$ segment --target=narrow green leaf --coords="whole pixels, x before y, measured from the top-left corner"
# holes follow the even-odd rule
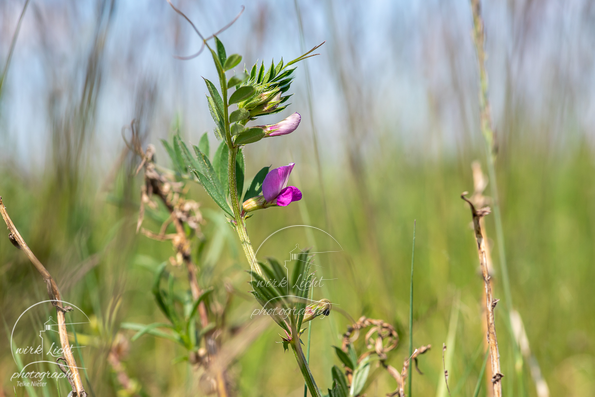
[[[205,78],[203,78],[207,86],[209,92],[214,101],[217,106],[218,113],[220,117],[218,118],[223,119],[223,115],[224,111],[223,101],[220,94],[215,86],[212,82]]]
[[[257,82],[259,84],[261,84],[263,80],[265,70],[264,63],[265,62],[262,62],[258,73]]]
[[[251,283],[253,289],[259,292],[265,299],[264,305],[265,309],[271,308],[280,301],[276,298],[278,298],[279,294],[265,279],[254,272],[251,272],[254,279]],[[260,267],[266,272],[263,268],[267,266],[266,265],[259,263]]]
[[[225,136],[224,130],[223,130],[218,126],[216,126],[214,130],[213,129],[214,134],[219,141],[223,141],[224,139],[224,134]],[[273,113],[272,111],[271,113]]]
[[[153,283],[152,292],[156,301],[158,306],[165,316],[172,322],[172,317],[170,313],[169,309],[164,300],[163,295],[160,288],[160,284],[161,278],[165,270],[167,264],[168,263],[164,262],[156,269],[155,274],[155,278]]]
[[[360,394],[363,390],[369,374],[370,366],[369,359],[370,361],[370,356],[366,356],[358,366],[353,375],[353,379],[351,387],[349,396],[354,397]]]
[[[230,116],[230,122],[233,123],[244,121],[250,117],[250,112],[243,108],[241,108],[232,112]]]
[[[352,362],[357,363],[358,358],[356,353],[351,343],[349,343],[347,347],[349,357]]]
[[[255,91],[253,87],[251,86],[244,86],[239,88],[233,93],[229,99],[229,105],[234,104],[242,101],[249,98],[253,95]]]
[[[230,88],[242,83],[248,79],[248,75],[244,72],[239,73],[233,76],[228,80],[228,84],[227,87]]]
[[[252,68],[250,74],[250,80],[255,80],[256,76],[257,68],[257,64],[254,64]]]
[[[201,329],[198,335],[199,337],[198,339],[202,338],[205,334],[212,330],[216,328],[217,325],[214,323],[208,323],[205,327],[201,328]]]
[[[482,365],[482,366],[475,389],[473,395],[473,397],[478,397],[482,385],[484,381],[484,374],[489,355],[489,350],[486,350],[484,361]]]
[[[275,274],[273,270],[267,266],[261,263],[259,263],[261,269],[268,279],[270,288],[272,289],[274,293],[276,298],[284,298],[287,293],[276,280]],[[284,309],[286,306],[285,299],[276,299],[273,303],[283,302]]]
[[[333,386],[334,392],[339,392],[339,396],[343,397],[347,397],[349,392],[345,376],[339,367],[333,366],[332,370]]]
[[[167,303],[169,310],[171,314],[171,321],[177,330],[180,325],[180,318],[177,311],[175,309],[175,294],[174,287],[175,277],[171,272],[169,275],[168,282]]]
[[[243,152],[241,148],[240,148],[237,155],[236,160],[236,172],[237,192],[238,198],[242,199],[241,198],[243,194],[244,183],[245,179],[245,162]]]
[[[209,144],[208,135],[207,133],[204,133],[201,138],[198,146],[199,150],[203,153],[208,157],[209,156],[210,148]]]
[[[277,65],[275,69],[275,75],[278,75],[283,68],[284,62],[283,64],[283,59],[282,57],[280,61]]]
[[[220,64],[223,65],[226,63],[226,57],[227,59],[225,47],[222,42],[215,36],[214,38],[216,45],[217,53]]]
[[[263,79],[263,83],[267,83],[268,82],[274,77],[275,69],[274,61],[273,59],[271,65],[265,74]]]
[[[226,82],[225,73],[223,69],[222,64],[217,54],[209,47],[209,52],[210,50],[215,65],[216,67],[220,83],[221,87],[222,86],[227,83]]]
[[[283,111],[287,106],[283,106],[279,107],[272,111],[266,113],[268,114],[266,115],[270,115],[278,113]]]
[[[284,71],[280,74],[275,77],[273,81],[276,82],[289,77],[292,75],[296,68],[291,68],[293,69],[288,69]]]
[[[143,328],[138,331],[131,339],[132,343],[133,342],[137,340],[143,335],[156,328],[166,328],[173,329],[173,328],[170,324],[162,323],[153,323],[148,325],[147,325]]]
[[[235,137],[234,142],[237,145],[243,145],[247,144],[254,143],[262,139],[265,135],[264,131],[260,128],[252,128],[248,130],[241,133]]]
[[[168,333],[155,329],[152,329],[146,332],[147,333],[154,336],[160,337],[176,342],[180,343],[180,338]],[[143,324],[131,323],[121,323],[120,327],[124,329],[136,330],[139,331],[147,326]]]
[[[281,92],[281,93],[285,93],[289,90],[291,86],[291,82],[288,83],[281,86],[280,84],[279,88]]]
[[[217,106],[215,102],[212,97],[208,96],[207,97],[209,110],[212,117],[216,125],[216,135],[219,140],[223,139],[223,133],[221,133],[225,131],[224,124],[223,115],[218,112]]]
[[[222,188],[225,197],[228,197],[229,192],[228,183],[228,158],[229,152],[227,146],[225,142],[221,142],[215,153],[213,160],[213,167]]]
[[[279,283],[283,283],[283,281],[287,278],[286,271],[279,263],[276,259],[272,258],[269,258],[268,260],[274,273],[276,281]],[[289,280],[287,280],[288,284]]]
[[[270,167],[263,167],[256,175],[253,179],[244,196],[243,201],[245,201],[249,199],[257,196],[261,194],[262,190],[262,184],[265,178],[269,171]]]
[[[194,302],[192,308],[190,312],[186,318],[186,322],[188,322],[192,320],[196,314],[199,304],[214,291],[211,287],[201,293],[197,300]]]
[[[351,358],[340,348],[336,346],[333,346],[335,350],[336,354],[340,360],[344,365],[352,370],[355,370],[355,367],[356,363],[352,362]]]
[[[242,56],[238,54],[232,54],[225,60],[224,64],[223,69],[227,71],[234,68],[235,67],[241,62],[242,58]]]
[[[183,160],[174,149],[166,140],[162,139],[161,141],[169,156],[172,162],[173,166],[173,167],[178,173],[182,174],[186,174],[186,168]]]
[[[173,365],[186,361],[189,361],[189,357],[186,355],[182,355],[184,356],[180,356],[173,359],[171,363]]]

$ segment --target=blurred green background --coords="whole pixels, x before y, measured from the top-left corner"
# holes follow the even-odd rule
[[[472,21],[468,1],[279,2],[251,0],[237,23],[219,36],[230,53],[239,52],[248,66],[258,60],[291,59],[326,39],[319,56],[299,65],[290,108],[282,114],[302,113],[300,130],[284,138],[266,140],[245,150],[249,178],[263,166],[297,163],[290,181],[301,189],[305,199],[286,208],[262,211],[247,221],[255,247],[280,228],[291,225],[310,225],[328,232],[341,244],[342,252],[317,255],[316,264],[326,286],[315,290],[315,298],[327,298],[351,317],[381,318],[397,327],[402,341],[389,360],[399,370],[408,353],[409,279],[413,222],[417,221],[413,340],[416,346],[432,343],[433,349],[419,359],[424,376],[414,374],[414,395],[443,395],[442,345],[450,334],[449,385],[454,395],[472,395],[482,362],[481,284],[469,210],[458,195],[473,188],[471,162],[478,159],[485,169],[485,149],[479,128],[476,61],[470,34]],[[176,119],[187,142],[194,143],[214,126],[208,114],[201,75],[214,81],[216,74],[206,53],[191,61],[179,61],[171,55],[189,55],[199,48],[200,40],[166,2],[102,1],[75,2],[53,0],[29,3],[0,95],[0,195],[25,240],[58,282],[64,299],[79,306],[92,321],[76,329],[86,338],[82,356],[93,395],[118,395],[118,385],[106,358],[120,323],[164,321],[149,292],[153,275],[146,271],[173,256],[172,246],[135,233],[142,177],[134,174],[139,162],[125,147],[120,131],[136,118],[145,144],[154,143],[159,165],[170,165],[159,140],[170,136]],[[498,152],[496,166],[505,241],[495,241],[494,215],[485,218],[496,270],[494,277],[496,298],[503,298],[497,244],[505,244],[514,305],[522,317],[532,352],[553,395],[595,396],[595,321],[592,282],[595,278],[595,162],[593,42],[595,35],[595,7],[591,2],[519,1],[485,2],[487,64]],[[25,389],[9,379],[18,367],[10,352],[11,330],[23,310],[47,297],[42,280],[24,256],[3,237],[0,241],[0,395],[67,395],[67,385]],[[257,305],[249,296],[247,265],[235,236],[206,194],[193,184],[189,196],[200,202],[205,222],[201,227],[207,241],[199,275],[201,286],[235,290],[228,315],[231,325],[245,323]],[[291,353],[283,353],[274,322],[229,367],[237,396],[303,396],[303,381]],[[174,360],[184,353],[167,340],[144,336],[131,344],[123,364],[147,395],[200,395],[195,375],[186,363]],[[331,345],[337,345],[350,320],[336,311],[328,318],[312,322],[311,368],[321,388],[331,387],[330,366],[339,364]],[[503,304],[496,313],[506,395],[538,395],[527,363],[514,360]],[[176,2],[206,35],[219,30],[240,11],[241,1],[211,2],[201,0]],[[330,251],[327,235],[303,227],[290,229],[269,239],[257,256],[287,259],[295,245]],[[0,59],[4,70],[24,1],[0,2]],[[384,395],[397,387],[384,371],[375,369],[368,395]],[[19,330],[22,340],[35,339],[34,328]],[[144,226],[157,232],[161,224],[147,216]]]

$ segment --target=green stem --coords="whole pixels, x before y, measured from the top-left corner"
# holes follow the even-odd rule
[[[299,337],[296,336],[291,339],[290,344],[295,355],[299,367],[303,377],[310,392],[312,397],[321,397],[321,394],[310,371],[309,367],[307,363],[300,345]],[[298,332],[294,332],[295,335]]]
[[[412,333],[413,325],[413,284],[414,266],[415,248],[416,226],[416,220],[414,220],[413,238],[412,247],[411,271],[410,280],[410,301],[409,324],[409,361],[413,355],[413,337]],[[411,397],[412,395],[412,372],[411,367],[408,374],[408,384],[409,382],[408,396]]]
[[[255,255],[254,250],[248,235],[243,217],[241,213],[242,211],[238,196],[236,178],[236,162],[238,151],[238,147],[233,147],[229,149],[228,164],[228,177],[232,208],[236,223],[235,228],[240,240],[244,252],[252,269],[250,270],[257,272],[260,276],[262,274]]]
[[[225,73],[222,69],[218,68],[220,84],[222,93],[225,134],[225,140],[229,151],[228,160],[228,183],[231,200],[232,210],[234,214],[235,222],[235,228],[240,240],[244,252],[252,270],[256,272],[260,275],[262,274],[255,255],[254,250],[248,235],[242,213],[242,208],[238,196],[236,174],[236,163],[239,147],[235,146],[232,139],[229,116],[229,107],[227,95],[227,83]]]

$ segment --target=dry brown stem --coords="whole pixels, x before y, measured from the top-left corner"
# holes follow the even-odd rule
[[[406,381],[411,360],[414,360],[416,370],[421,374],[423,373],[418,369],[417,357],[420,355],[425,353],[432,348],[430,344],[426,346],[421,346],[420,348],[416,348],[413,353],[412,356],[405,360],[401,374],[401,379],[402,379],[399,390],[400,394],[398,395],[401,397],[405,397],[405,391]]]
[[[472,168],[474,187],[474,191],[470,198],[470,200],[476,208],[482,208],[488,206],[492,200],[483,194],[488,184],[488,178],[484,175],[479,161],[475,161],[471,163]],[[489,281],[491,289],[494,287],[493,272],[493,268],[490,245],[486,243],[486,256],[488,273],[490,277]],[[493,390],[491,386],[492,378],[492,373],[491,368],[486,368],[485,377],[487,384],[486,393],[486,397],[493,397]],[[487,235],[484,218],[479,219],[483,238],[485,241],[489,241]],[[488,333],[487,322],[483,322],[484,333]],[[486,338],[484,340],[484,345],[485,349],[489,348]],[[484,304],[482,307],[483,315],[487,315]],[[486,299],[485,289],[482,298],[483,303]]]
[[[500,369],[499,353],[495,325],[495,317],[494,310],[499,300],[493,298],[487,261],[487,251],[486,242],[482,233],[481,218],[491,213],[489,207],[485,207],[477,210],[471,201],[464,196],[468,193],[464,192],[460,197],[468,203],[472,211],[473,225],[480,264],[484,281],[485,291],[485,304],[487,328],[487,341],[490,353],[490,359],[492,375],[492,387],[493,395],[497,397],[502,397],[502,391],[501,380],[503,376]]]
[[[65,361],[69,371],[68,379],[72,387],[72,396],[83,397],[87,396],[83,386],[81,377],[79,373],[77,365],[70,347],[65,319],[65,313],[73,309],[68,306],[64,306],[62,301],[60,292],[56,283],[42,263],[35,256],[22,237],[9,216],[0,196],[0,212],[9,231],[9,239],[13,245],[23,251],[27,257],[42,277],[46,284],[48,295],[53,304],[56,308],[60,341]]]

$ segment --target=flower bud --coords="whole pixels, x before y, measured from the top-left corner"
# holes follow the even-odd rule
[[[314,304],[309,305],[305,308],[305,312],[304,317],[302,323],[310,321],[321,315],[328,316],[332,308],[332,305],[330,301],[326,299],[322,299]]]
[[[243,202],[243,211],[245,212],[249,212],[265,208],[267,203],[266,202],[266,198],[265,200],[264,196],[260,195],[249,199]]]
[[[283,120],[273,125],[257,126],[263,129],[266,137],[272,137],[277,136],[286,135],[291,133],[297,129],[301,121],[301,115],[296,112]]]

